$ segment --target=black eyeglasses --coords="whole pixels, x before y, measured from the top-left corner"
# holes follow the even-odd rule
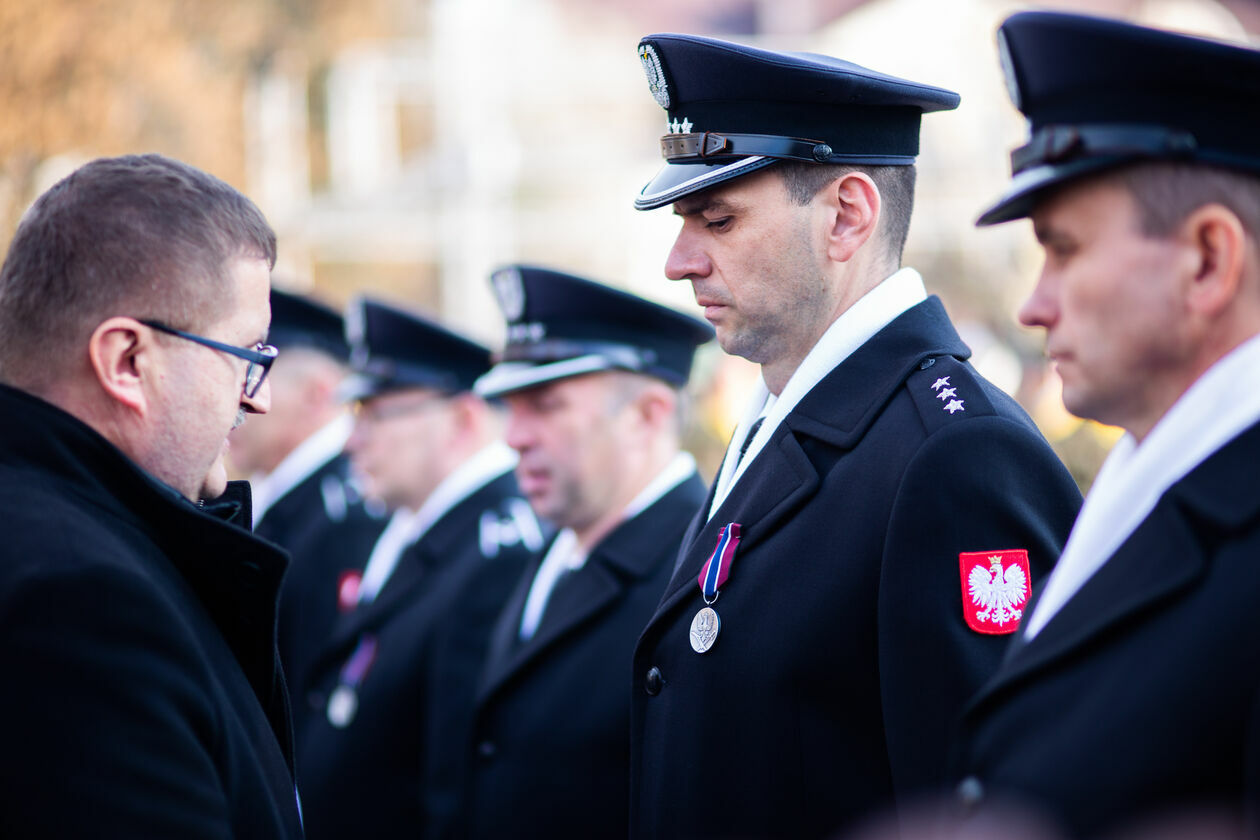
[[[245,348],[227,344],[167,326],[159,321],[143,319],[137,319],[140,323],[162,332],[179,337],[234,356],[246,360],[248,364],[243,388],[245,396],[252,399],[257,393],[278,353],[277,347],[260,343],[251,348]]]

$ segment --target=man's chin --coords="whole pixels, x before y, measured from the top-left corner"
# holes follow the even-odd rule
[[[206,500],[217,498],[226,491],[227,475],[222,453],[215,461],[203,481],[200,493],[200,498]]]

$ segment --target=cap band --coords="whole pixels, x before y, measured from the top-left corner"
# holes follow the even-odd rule
[[[671,163],[680,163],[702,161],[717,157],[742,157],[756,155],[816,162],[828,162],[833,156],[832,147],[822,141],[761,134],[726,134],[714,132],[667,134],[661,138],[662,156]]]
[[[1119,157],[1150,157],[1163,159],[1193,156],[1198,144],[1194,135],[1187,131],[1160,126],[1138,125],[1093,126],[1089,125],[1049,125],[1036,130],[1028,143],[1011,152],[1012,174],[1017,174],[1038,166],[1084,157],[1114,156]]]

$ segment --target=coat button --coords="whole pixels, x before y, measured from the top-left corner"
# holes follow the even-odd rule
[[[973,811],[980,805],[984,798],[984,786],[976,776],[968,776],[960,782],[956,790],[956,796],[961,807],[967,812]]]
[[[483,760],[488,760],[494,757],[497,751],[497,747],[491,740],[481,741],[477,748],[478,754]]]
[[[647,671],[645,685],[646,692],[651,696],[655,696],[659,694],[665,683],[662,673],[658,667],[654,666]]]

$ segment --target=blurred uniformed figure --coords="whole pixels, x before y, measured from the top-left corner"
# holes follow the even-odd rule
[[[777,53],[698,37],[667,34],[644,38],[638,48],[654,98],[666,110],[665,165],[635,201],[640,210],[672,205],[682,225],[664,270],[673,280],[687,280],[724,350],[760,364],[762,377],[734,434],[709,499],[684,539],[677,570],[637,646],[633,669],[633,837],[829,836],[872,810],[942,788],[947,780],[947,734],[966,700],[996,668],[1034,582],[1055,561],[1080,502],[1078,490],[1032,422],[1013,400],[979,376],[939,300],[927,296],[919,273],[899,265],[911,211],[921,113],[955,108],[958,95],[820,55]]]
[[[386,522],[382,510],[370,510],[350,473],[349,458],[342,452],[353,422],[337,389],[346,376],[349,353],[341,314],[311,299],[273,289],[270,296],[272,317],[268,341],[282,351],[270,372],[271,408],[267,416],[252,418],[231,433],[229,457],[236,470],[250,477],[254,501],[254,532],[286,548],[293,556],[281,590],[278,642],[287,682],[292,689],[303,685],[308,662],[326,639],[337,616],[339,585],[360,574],[370,551]],[[304,731],[306,704],[294,705],[294,732]]]
[[[1031,138],[1012,154],[1014,176],[1008,192],[980,218],[981,225],[1028,217],[1046,255],[1038,284],[1019,312],[1024,324],[1045,328],[1047,351],[1062,378],[1064,403],[1072,413],[1126,429],[1093,485],[1058,565],[1028,611],[1008,658],[968,709],[961,745],[958,794],[970,808],[1015,802],[1041,807],[1070,836],[1097,836],[1206,807],[1240,818],[1260,804],[1260,639],[1254,616],[1260,589],[1260,379],[1260,145],[1260,51],[1099,18],[1053,13],[1020,13],[1005,21],[998,36],[1012,99],[1029,120]]]
[[[471,716],[447,702],[445,711],[429,715],[436,734],[427,742],[429,838],[564,838],[625,837],[628,820],[629,718],[628,671],[635,641],[668,580],[681,535],[705,496],[692,456],[679,450],[681,389],[687,384],[696,347],[712,339],[712,329],[695,318],[585,279],[536,266],[509,266],[491,278],[507,323],[507,341],[498,364],[476,384],[478,393],[504,399],[510,412],[505,439],[521,455],[516,476],[535,511],[561,529],[521,579],[494,631],[489,658],[478,685]]]
[[[346,446],[370,496],[382,498],[395,512],[370,555],[361,579],[341,587],[344,611],[314,662],[298,702],[308,703],[309,724],[298,745],[298,780],[304,803],[308,838],[415,837],[420,830],[420,786],[423,702],[430,692],[458,691],[458,687],[425,685],[423,659],[433,631],[447,622],[460,623],[471,637],[469,654],[479,666],[493,619],[533,552],[542,547],[544,531],[519,493],[513,471],[517,456],[499,440],[500,425],[491,407],[470,391],[475,380],[490,368],[490,351],[428,319],[381,302],[363,298],[346,315],[355,373],[346,394],[358,400],[354,427]]]

